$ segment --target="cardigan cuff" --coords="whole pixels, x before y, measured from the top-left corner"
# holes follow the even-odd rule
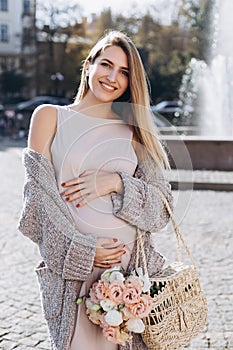
[[[85,281],[89,275],[92,271],[96,248],[96,236],[90,234],[84,236],[88,236],[88,245],[81,243],[79,238],[74,236],[68,251],[64,262],[62,278],[72,280],[78,280]]]
[[[116,172],[121,176],[123,184],[123,194],[113,193],[112,192],[111,196],[113,207],[113,214],[120,218],[124,219],[128,221],[128,219],[133,217],[135,222],[139,218],[140,210],[143,206],[144,199],[142,194],[146,192],[143,183],[138,179],[134,178],[128,174],[124,172]]]

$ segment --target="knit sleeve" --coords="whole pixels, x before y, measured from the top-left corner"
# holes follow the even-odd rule
[[[171,186],[160,173],[158,176],[158,171],[151,176],[147,175],[145,168],[143,166],[139,166],[133,177],[124,172],[117,172],[121,177],[123,184],[123,194],[112,193],[111,197],[113,205],[113,211],[114,215],[146,231],[154,232],[159,230],[166,226],[170,218],[168,213],[160,196],[156,191],[155,187],[158,187],[162,191],[169,203],[172,210],[173,206],[173,200],[171,192]]]

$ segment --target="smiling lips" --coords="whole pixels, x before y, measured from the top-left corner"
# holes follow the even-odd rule
[[[116,90],[116,88],[106,83],[100,81],[101,86],[107,91],[111,92]]]

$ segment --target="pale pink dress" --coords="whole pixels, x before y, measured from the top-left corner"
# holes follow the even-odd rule
[[[92,117],[76,112],[66,106],[61,107],[57,107],[57,131],[51,147],[52,155],[52,161],[54,165],[56,174],[57,182],[60,192],[64,190],[60,184],[76,177],[85,170],[90,169],[100,169],[112,172],[119,171],[124,171],[133,176],[137,163],[137,158],[132,145],[132,132],[129,127],[122,120],[114,119],[106,119],[99,117]],[[126,244],[126,254],[123,255],[122,262],[122,266],[126,268],[129,261],[136,233],[135,227],[120,219],[112,214],[112,203],[110,195],[98,198],[81,208],[76,207],[77,201],[71,203],[67,203],[79,231],[83,233],[93,233],[100,237],[105,237],[118,238],[119,241]],[[90,322],[86,315],[85,305],[83,302],[78,308],[75,328],[71,344],[71,350],[117,350],[118,346],[109,342],[102,334],[101,328]],[[87,294],[93,282],[97,280],[103,272],[104,269],[94,267],[92,274],[87,281],[83,283],[80,294],[80,296]]]

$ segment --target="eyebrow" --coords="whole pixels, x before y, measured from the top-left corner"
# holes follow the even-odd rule
[[[114,65],[114,63],[110,60],[106,58],[102,58],[101,61],[105,60],[106,61],[111,64]],[[120,67],[122,70],[129,71],[129,68],[125,67],[121,66],[123,67]]]

